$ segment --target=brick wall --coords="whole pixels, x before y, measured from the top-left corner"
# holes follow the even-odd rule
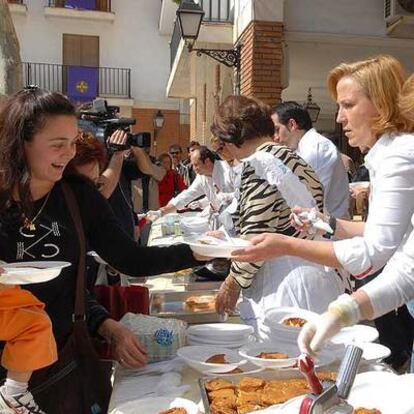
[[[180,115],[178,110],[161,110],[165,120],[163,128],[157,133],[157,144],[156,148],[152,147],[151,154],[157,156],[164,152],[168,152],[169,145],[176,143],[180,144],[183,148],[187,147],[190,139],[190,129],[188,124],[180,124]],[[150,132],[152,135],[152,139],[154,139],[154,127],[153,120],[158,110],[154,108],[133,108],[132,113],[132,117],[136,119],[137,122],[133,129],[134,132]]]
[[[274,22],[252,21],[246,28],[241,35],[239,40],[243,45],[241,52],[241,94],[258,98],[268,104],[273,105],[280,102],[282,89],[281,84],[281,69],[283,62],[282,44],[283,36],[283,24],[279,22]]]

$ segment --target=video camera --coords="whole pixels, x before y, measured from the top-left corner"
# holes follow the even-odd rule
[[[143,132],[135,134],[131,133],[130,127],[136,124],[136,120],[132,118],[118,118],[117,115],[120,109],[119,106],[108,106],[106,100],[102,99],[94,99],[91,110],[80,110],[80,119],[78,122],[79,127],[86,132],[90,132],[98,139],[103,142],[113,151],[120,151],[128,149],[131,146],[135,146],[143,148],[149,148],[151,145],[151,134],[148,132]],[[127,133],[127,140],[125,145],[108,144],[107,142],[109,137],[119,128]]]

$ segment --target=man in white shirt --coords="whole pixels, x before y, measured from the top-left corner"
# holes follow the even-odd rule
[[[312,127],[312,123],[308,111],[296,102],[290,101],[286,101],[276,106],[273,110],[272,119],[275,125],[275,132],[274,141],[280,144],[285,145],[294,150],[314,169],[320,180],[324,188],[324,199],[325,209],[332,215],[337,218],[349,218],[349,184],[347,175],[339,153],[335,145],[328,139],[320,134]]]
[[[196,178],[189,188],[183,191],[158,211],[162,215],[182,209],[194,200],[202,196],[206,198],[206,206],[210,204],[214,210],[218,210],[222,204],[228,204],[234,199],[234,193],[233,174],[232,169],[228,162],[217,160],[215,154],[205,146],[202,146],[192,151],[190,157],[192,166],[197,174]],[[158,216],[156,214],[150,214],[150,220],[152,215]]]

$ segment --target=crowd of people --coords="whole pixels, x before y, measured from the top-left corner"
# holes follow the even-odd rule
[[[138,368],[146,363],[146,352],[131,331],[113,319],[92,294],[98,271],[87,259],[86,251],[94,250],[107,264],[108,283],[119,283],[121,273],[132,277],[149,276],[199,265],[206,259],[195,255],[185,243],[166,247],[146,247],[146,236],[150,224],[143,225],[137,213],[145,213],[149,222],[169,213],[193,208],[215,217],[226,232],[252,241],[250,246],[234,252],[228,271],[216,298],[217,313],[233,312],[237,303],[242,321],[252,326],[259,341],[269,339],[264,321],[265,311],[276,306],[293,306],[321,313],[321,318],[305,325],[299,337],[299,347],[312,356],[340,329],[364,319],[374,319],[398,308],[406,311],[399,321],[406,352],[411,349],[414,335],[414,321],[403,305],[414,298],[413,258],[414,166],[414,77],[407,80],[400,62],[390,56],[379,56],[362,61],[337,65],[328,75],[328,89],[339,106],[337,118],[350,145],[366,153],[364,163],[371,184],[364,191],[366,221],[351,221],[349,179],[355,174],[332,141],[316,131],[307,111],[294,101],[283,102],[272,108],[254,98],[230,95],[217,107],[211,127],[210,148],[192,140],[185,159],[181,145],[174,144],[156,159],[149,154],[149,148],[125,147],[127,133],[117,130],[103,143],[90,133],[79,131],[75,106],[63,95],[30,86],[10,97],[0,111],[0,260],[7,262],[45,260],[70,262],[55,280],[21,286],[0,283],[0,339],[3,343],[0,375],[6,380],[0,388],[0,413],[105,413],[110,395],[110,382],[93,348],[92,339],[97,336],[111,344],[117,361],[126,368]],[[310,220],[296,218],[308,210],[314,212],[333,229],[333,234],[315,231]],[[378,273],[377,277],[354,290],[354,282]]]

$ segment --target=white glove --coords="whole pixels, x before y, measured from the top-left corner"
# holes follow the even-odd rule
[[[309,234],[315,234],[317,230],[321,230],[325,233],[333,234],[333,230],[328,223],[323,220],[317,215],[317,212],[314,208],[309,211],[304,211],[298,214],[292,213],[292,217],[298,226],[303,226],[302,220],[307,220],[310,222],[311,226],[308,231]]]
[[[152,221],[154,221],[162,217],[162,213],[161,210],[154,210],[156,211],[151,210],[147,212],[146,215],[147,220]]]
[[[361,316],[358,303],[349,294],[342,294],[333,302],[329,305],[328,310],[316,319],[305,324],[298,337],[298,345],[301,352],[314,356],[323,346],[326,342],[344,327],[353,325],[361,319]]]
[[[336,314],[330,312],[326,312],[316,319],[305,324],[298,337],[298,344],[300,351],[314,357],[319,352],[326,342],[343,328],[344,326]]]

